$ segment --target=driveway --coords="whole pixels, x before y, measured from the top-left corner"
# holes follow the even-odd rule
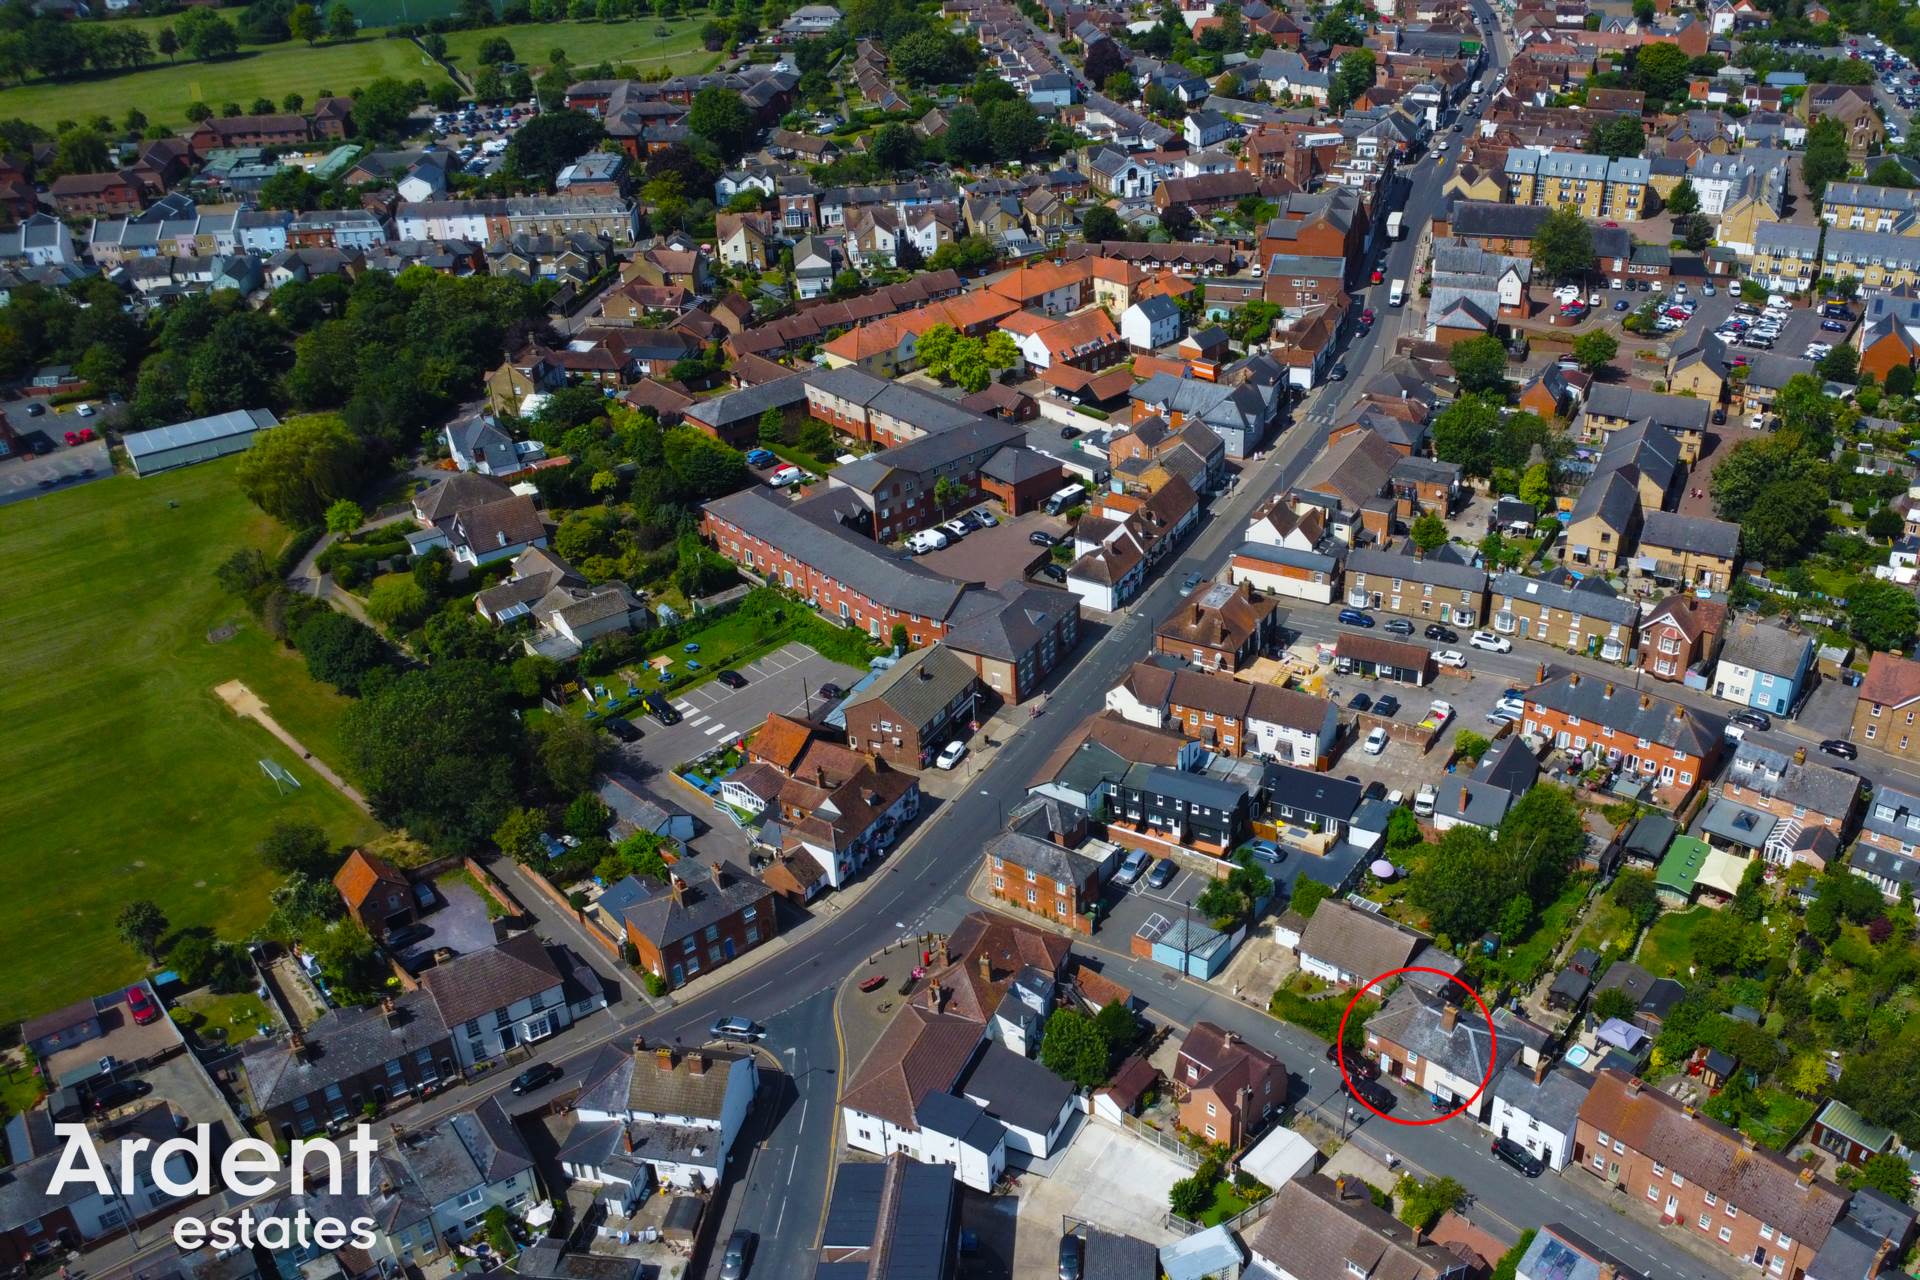
[[[865,673],[825,658],[796,641],[737,669],[749,683],[736,691],[712,679],[685,692],[667,694],[684,718],[678,725],[662,726],[650,718],[631,717],[644,736],[641,741],[622,747],[622,754],[664,773],[730,740],[740,738],[763,724],[768,714],[823,715],[828,708],[818,691],[828,681],[848,688]]]
[[[1192,1170],[1144,1140],[1106,1121],[1088,1119],[1081,1124],[1078,1136],[1060,1159],[1050,1177],[1022,1177],[1014,1251],[1013,1275],[1025,1277],[1056,1275],[1061,1219],[1071,1217],[1111,1232],[1129,1235],[1157,1246],[1171,1243],[1177,1238],[1163,1226],[1169,1188]]]

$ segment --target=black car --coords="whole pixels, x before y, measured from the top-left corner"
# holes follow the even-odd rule
[[[146,1081],[127,1079],[109,1079],[87,1087],[87,1093],[95,1110],[107,1110],[128,1104],[150,1093],[153,1087]]]
[[[1717,408],[1713,411],[1712,418],[1713,425],[1724,425],[1726,422],[1726,410],[1723,408]]]
[[[1398,699],[1393,695],[1389,694],[1381,696],[1375,700],[1372,710],[1374,715],[1389,719],[1396,714],[1401,705]]]
[[[1058,1255],[1058,1280],[1082,1280],[1083,1266],[1082,1239],[1077,1235],[1071,1234],[1063,1234],[1060,1240]]]
[[[1035,546],[1050,548],[1056,544],[1057,539],[1044,531],[1034,530],[1028,536],[1028,541]]]
[[[743,1280],[747,1273],[750,1255],[755,1239],[753,1232],[743,1228],[735,1230],[729,1237],[723,1255],[720,1273],[721,1280]]]
[[[1522,1145],[1508,1138],[1495,1138],[1491,1146],[1491,1154],[1529,1178],[1539,1177],[1545,1168],[1545,1161]]]
[[[819,696],[825,700],[832,701],[837,700],[844,696],[844,691],[837,683],[828,682],[822,684],[818,691]]]
[[[1347,705],[1349,709],[1362,712],[1370,710],[1373,705],[1372,697],[1364,692],[1356,692],[1349,701]]]
[[[1389,633],[1404,636],[1412,636],[1414,629],[1414,625],[1410,620],[1403,618],[1394,618],[1388,620],[1384,625],[1384,630]]]
[[[1771,718],[1763,712],[1751,710],[1735,711],[1729,718],[1733,722],[1751,728],[1759,730],[1770,730],[1772,726]]]
[[[1154,866],[1147,878],[1148,886],[1156,889],[1163,888],[1173,880],[1179,871],[1178,865],[1170,858],[1161,858]]]
[[[537,1063],[516,1076],[510,1087],[511,1094],[522,1095],[535,1091],[560,1078],[563,1073],[560,1067],[552,1063]]]
[[[1388,1089],[1377,1081],[1363,1078],[1350,1078],[1349,1089],[1354,1095],[1377,1111],[1384,1113],[1392,1112],[1395,1102],[1395,1095]]]
[[[622,717],[610,717],[604,723],[609,733],[622,743],[632,743],[641,740],[643,736],[642,732],[630,721]]]
[[[648,714],[663,726],[671,726],[680,722],[682,715],[658,691],[646,694],[644,701]]]
[[[1042,566],[1040,571],[1043,576],[1053,581],[1062,583],[1066,582],[1067,574],[1065,568],[1058,564],[1049,563]]]
[[[1457,644],[1459,640],[1458,633],[1452,629],[1439,624],[1435,623],[1427,626],[1423,633],[1426,639],[1432,641],[1437,641],[1449,644]]]
[[[1344,364],[1340,363],[1335,365],[1328,375],[1330,381],[1340,382],[1346,379],[1348,375],[1348,370]]]
[[[716,677],[719,682],[731,689],[737,689],[744,688],[748,683],[747,679],[735,670],[727,669],[719,672]]]
[[[1344,1056],[1344,1064],[1347,1075],[1357,1081],[1370,1081],[1376,1079],[1380,1073],[1379,1067],[1363,1057],[1348,1051]],[[1337,1043],[1329,1043],[1323,1057],[1330,1063],[1335,1062],[1339,1047]]]
[[[1857,758],[1857,747],[1850,741],[1839,739],[1828,739],[1820,742],[1820,749],[1824,752],[1842,759],[1853,760]]]

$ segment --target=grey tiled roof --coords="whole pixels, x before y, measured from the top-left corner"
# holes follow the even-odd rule
[[[1738,525],[1731,522],[1705,517],[1688,516],[1666,511],[1654,511],[1646,514],[1641,535],[1641,544],[1694,552],[1732,559],[1737,556],[1740,530]]]
[[[1488,579],[1486,571],[1437,554],[1418,557],[1407,552],[1413,545],[1410,540],[1403,544],[1403,551],[1387,551],[1369,548],[1352,551],[1347,558],[1347,572],[1435,585],[1455,589],[1477,592],[1486,590]]]
[[[1724,634],[1720,661],[1779,676],[1789,676],[1800,672],[1812,653],[1813,639],[1809,634],[1792,632],[1781,626],[1747,617],[1737,617],[1728,624]]]
[[[1030,652],[1070,614],[1078,613],[1078,600],[1070,593],[1050,588],[1009,584],[998,591],[968,592],[961,603],[965,618],[949,628],[943,642],[954,651],[1013,662]]]
[[[664,891],[627,909],[623,920],[663,950],[670,944],[701,931],[706,925],[730,918],[752,905],[770,909],[771,890],[762,882],[724,859],[711,868],[685,859],[674,868],[687,887],[680,896]]]
[[[943,644],[937,644],[908,653],[848,703],[849,708],[880,700],[912,726],[926,726],[939,718],[946,708],[976,684],[976,675],[971,667]]]
[[[484,951],[468,953],[429,970],[421,977],[421,987],[430,994],[447,1026],[454,1026],[562,985],[562,975],[538,936],[525,932]]]
[[[1632,420],[1650,419],[1670,429],[1704,430],[1712,409],[1707,400],[1698,398],[1659,394],[1612,383],[1595,383],[1588,392],[1586,410],[1588,414]]]
[[[307,1062],[296,1061],[285,1038],[250,1043],[244,1053],[244,1064],[256,1109],[263,1111],[320,1090],[397,1058],[408,1056],[447,1039],[448,1027],[430,994],[422,988],[396,996],[396,1025],[390,1027],[381,1007],[342,1008],[327,1012],[304,1033]]]
[[[1724,736],[1726,718],[1711,713],[1687,708],[1676,702],[1598,677],[1574,672],[1551,673],[1547,680],[1526,691],[1525,700],[1607,727],[1634,739],[1643,738],[1697,756],[1705,756]]]
[[[1506,596],[1518,603],[1539,605],[1624,626],[1631,626],[1639,619],[1639,608],[1633,601],[1620,597],[1598,578],[1585,578],[1580,586],[1547,581],[1512,572],[1504,572],[1494,578],[1490,588],[1495,596]]]

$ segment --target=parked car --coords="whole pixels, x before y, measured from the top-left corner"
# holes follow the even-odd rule
[[[1329,380],[1336,382],[1344,381],[1348,375],[1347,367],[1342,363],[1336,363],[1328,374]]]
[[[725,686],[734,689],[744,688],[749,682],[738,671],[727,669],[717,673],[716,679]]]
[[[1505,1136],[1493,1140],[1491,1151],[1493,1156],[1530,1178],[1539,1177],[1546,1167],[1543,1160],[1524,1146]]]
[[[1411,636],[1414,631],[1414,625],[1410,620],[1403,618],[1394,618],[1388,620],[1384,625],[1384,630],[1392,634],[1404,636]]]
[[[1155,889],[1165,888],[1178,874],[1178,865],[1170,858],[1161,858],[1154,866],[1147,879],[1148,886]]]
[[[1371,696],[1364,692],[1356,692],[1347,703],[1348,709],[1364,712],[1370,710],[1373,704]]]
[[[46,411],[44,405],[38,402],[31,402],[26,405],[25,411],[28,416],[33,417],[43,416]]]
[[[938,527],[950,536],[952,540],[957,541],[962,539],[973,530],[972,526],[959,518],[948,521]]]
[[[1436,788],[1431,784],[1424,784],[1416,790],[1413,802],[1413,812],[1418,816],[1427,817],[1433,814],[1437,797]]]
[[[1396,697],[1390,694],[1382,695],[1374,701],[1373,714],[1385,718],[1390,718],[1396,714],[1401,705]]]
[[[1395,1102],[1393,1093],[1376,1080],[1360,1079],[1351,1079],[1348,1083],[1350,1091],[1357,1097],[1378,1112],[1387,1113],[1393,1109]]]
[[[765,1034],[765,1027],[747,1018],[735,1014],[717,1018],[710,1028],[710,1037],[717,1040],[732,1040],[750,1043],[760,1040]]]
[[[936,767],[942,770],[952,770],[966,754],[968,749],[963,741],[955,740],[950,742],[940,751],[935,761]]]
[[[719,1275],[721,1280],[743,1280],[747,1276],[750,1255],[754,1241],[754,1233],[743,1228],[734,1230],[729,1237],[724,1251]]]
[[[1375,620],[1372,615],[1361,609],[1349,607],[1341,609],[1338,615],[1338,620],[1341,624],[1358,627],[1370,628],[1375,625]]]
[[[771,451],[764,448],[755,448],[748,451],[745,456],[746,464],[753,467],[769,465],[774,461],[776,456]]]
[[[1245,846],[1256,859],[1277,865],[1285,860],[1286,854],[1284,849],[1272,842],[1264,840],[1251,840]]]
[[[632,743],[641,740],[644,735],[630,720],[618,716],[606,718],[602,723],[610,734],[622,743]]]
[[[1044,531],[1036,530],[1029,533],[1028,540],[1030,544],[1041,547],[1050,548],[1057,544],[1058,539]]]
[[[1377,1079],[1381,1072],[1377,1065],[1360,1054],[1349,1051],[1341,1053],[1342,1046],[1336,1042],[1328,1045],[1323,1056],[1330,1064],[1342,1060],[1347,1075],[1357,1080],[1371,1081]]]
[[[1487,630],[1477,630],[1469,637],[1469,645],[1490,652],[1506,653],[1512,651],[1512,641]]]
[[[515,1078],[509,1088],[513,1095],[523,1095],[541,1088],[562,1077],[563,1071],[558,1065],[551,1063],[538,1063],[526,1069]]]
[[[1070,1233],[1061,1235],[1058,1251],[1058,1280],[1083,1280],[1083,1254],[1081,1237]]]
[[[1383,727],[1376,726],[1369,733],[1363,745],[1367,754],[1377,756],[1383,753],[1389,742],[1389,735]]]
[[[818,694],[824,701],[836,701],[844,696],[844,690],[837,683],[826,682],[819,687]]]
[[[991,511],[983,507],[967,513],[978,522],[981,527],[990,528],[997,527],[998,521]]]
[[[1844,333],[1849,329],[1846,324],[1837,320],[1829,319],[1822,321],[1820,327],[1825,331],[1837,333]]]
[[[1457,644],[1459,639],[1458,633],[1452,629],[1438,623],[1428,624],[1424,631],[1424,637],[1428,640],[1449,644]]]
[[[1434,652],[1433,657],[1437,666],[1456,669],[1463,668],[1468,664],[1465,655],[1456,649],[1449,649]]]
[[[1042,566],[1041,574],[1049,579],[1058,583],[1064,583],[1068,577],[1065,567],[1055,563],[1049,563]]]
[[[109,1079],[97,1084],[88,1086],[87,1091],[93,1107],[100,1112],[125,1105],[149,1094],[153,1087],[145,1080],[119,1079]]]
[[[1114,880],[1124,886],[1131,886],[1146,869],[1150,861],[1149,855],[1144,850],[1136,849],[1129,853],[1115,874]]]
[[[650,692],[644,699],[648,714],[663,726],[669,727],[680,722],[682,717],[678,710],[672,706],[664,696],[657,692]]]
[[[1828,739],[1820,742],[1820,749],[1824,752],[1842,759],[1851,760],[1857,759],[1857,747],[1850,741],[1838,739]]]
[[[75,411],[77,415],[84,418],[93,416],[95,412],[94,408],[92,404],[83,402],[77,406]]]
[[[129,1011],[135,1023],[139,1025],[148,1025],[158,1020],[160,1013],[158,1005],[148,993],[145,987],[137,985],[128,989],[126,995]]]
[[[1772,728],[1771,718],[1763,712],[1742,709],[1733,713],[1729,718],[1732,722],[1754,729],[1765,731]]]

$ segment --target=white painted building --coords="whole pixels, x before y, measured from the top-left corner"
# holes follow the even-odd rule
[[[665,1044],[649,1047],[643,1041],[630,1051],[610,1044],[586,1068],[575,1110],[576,1124],[561,1145],[557,1158],[568,1175],[602,1188],[601,1198],[611,1205],[629,1208],[647,1189],[646,1171],[660,1184],[686,1189],[710,1189],[718,1184],[756,1095],[758,1070],[753,1054],[711,1049],[684,1052]]]
[[[1165,295],[1157,295],[1134,303],[1122,314],[1119,327],[1122,338],[1136,351],[1151,351],[1174,343],[1180,336],[1182,316],[1178,305]]]

